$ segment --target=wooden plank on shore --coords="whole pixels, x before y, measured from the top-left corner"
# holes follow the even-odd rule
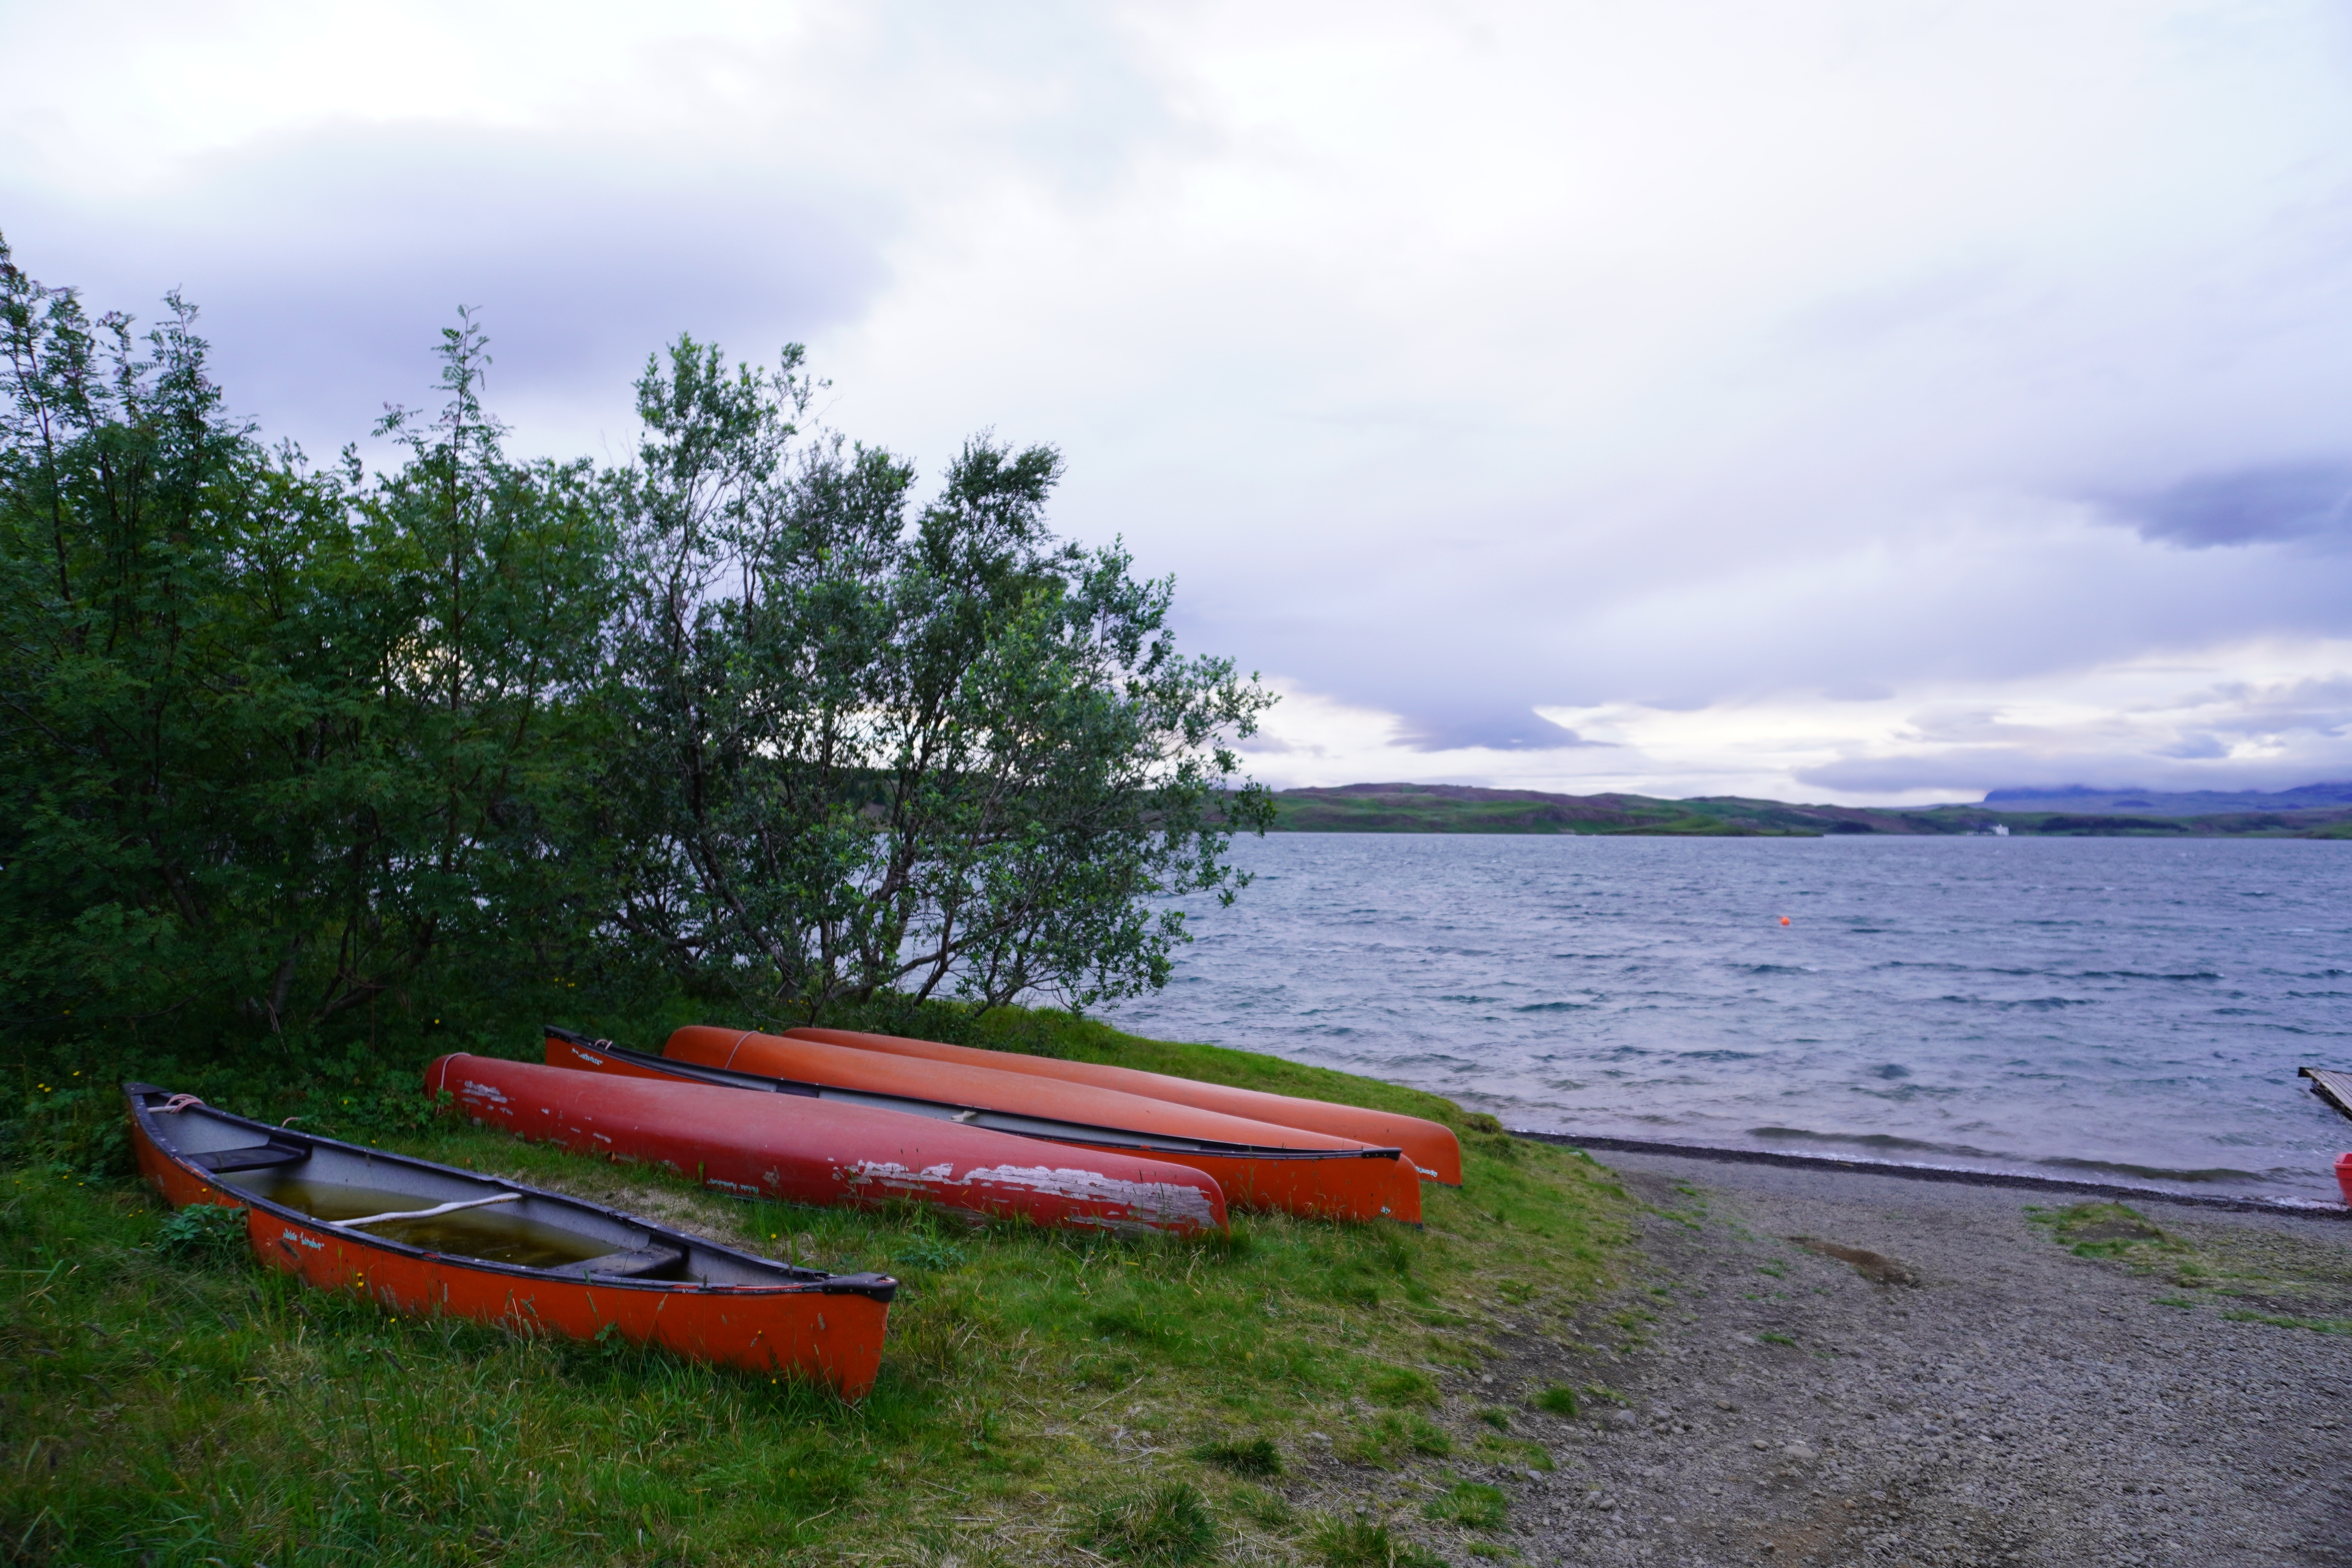
[[[2348,1119],[2352,1119],[2352,1072],[2304,1067],[2298,1069],[2299,1075],[2313,1079],[2313,1092]]]

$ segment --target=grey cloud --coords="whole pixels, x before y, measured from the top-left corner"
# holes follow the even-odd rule
[[[2342,733],[2352,721],[2352,679],[2304,679],[2263,688],[2242,682],[2228,682],[2180,700],[2174,707],[2212,707],[2221,710],[2200,718],[2200,728],[2244,736],[2305,731],[2332,735]]]
[[[2329,460],[2250,468],[2195,476],[2152,494],[2108,502],[2110,509],[2131,521],[2145,538],[2194,549],[2352,533],[2352,466]]]
[[[1604,746],[1610,743],[1585,740],[1575,731],[1554,723],[1529,710],[1498,709],[1441,710],[1402,719],[1399,741],[1417,751],[1436,752],[1466,748],[1522,752]]]
[[[316,451],[362,437],[385,402],[429,403],[434,372],[430,352],[461,304],[476,308],[492,340],[491,405],[533,437],[563,439],[584,428],[631,429],[628,385],[648,353],[684,330],[755,360],[858,310],[883,279],[878,250],[895,221],[886,206],[809,182],[749,181],[720,166],[644,168],[534,135],[392,128],[286,141],[203,167],[167,199],[102,212],[16,197],[8,234],[19,264],[47,283],[82,286],[89,304],[152,317],[164,289],[180,287],[198,308],[232,406],[259,414],[268,434],[293,436]]]
[[[2162,752],[2132,754],[2092,750],[2035,752],[2021,748],[1972,749],[1965,752],[1851,758],[1797,771],[1793,776],[1803,784],[1828,790],[1882,795],[1930,790],[1944,792],[1954,801],[1973,801],[1996,789],[2059,790],[2095,779],[2098,790],[2279,790],[2308,784],[2313,778],[2336,776],[2352,769],[2352,749],[2337,748],[2328,754],[2308,754],[2298,760],[2231,764],[2225,767]]]
[[[2292,786],[2352,771],[2352,679],[2292,680],[2264,687],[2233,681],[2182,696],[2158,710],[2181,715],[2173,724],[2136,725],[2129,711],[2063,726],[2007,723],[1956,709],[1914,718],[1918,750],[1901,756],[1849,756],[1795,773],[1807,784],[1858,792],[2065,787],[2103,779],[2115,787],[2270,789]],[[2232,742],[2253,736],[2272,743],[2260,758],[2232,758]]]

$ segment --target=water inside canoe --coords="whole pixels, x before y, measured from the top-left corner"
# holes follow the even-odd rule
[[[384,1222],[352,1232],[440,1252],[529,1268],[556,1268],[605,1256],[620,1249],[614,1244],[532,1221],[492,1208],[457,1211],[428,1219]],[[323,1221],[435,1206],[433,1199],[361,1186],[320,1182],[262,1171],[218,1177],[222,1184],[290,1207]]]

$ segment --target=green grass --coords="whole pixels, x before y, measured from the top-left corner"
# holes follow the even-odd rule
[[[1314,1552],[1329,1568],[1444,1568],[1444,1559],[1408,1541],[1395,1538],[1387,1525],[1365,1520],[1326,1519],[1318,1523],[1310,1537]]]
[[[752,1249],[840,1269],[886,1268],[904,1279],[875,1394],[852,1408],[803,1385],[720,1371],[622,1345],[550,1341],[464,1321],[393,1318],[366,1302],[300,1289],[165,1213],[121,1172],[112,1094],[94,1067],[29,1074],[0,1184],[0,1355],[14,1371],[0,1394],[0,1539],[25,1563],[486,1564],[895,1560],[1070,1561],[1075,1553],[1169,1564],[1234,1553],[1267,1561],[1423,1563],[1425,1550],[1380,1526],[1325,1526],[1311,1510],[1333,1486],[1451,1498],[1433,1464],[1483,1428],[1455,1374],[1488,1363],[1502,1315],[1565,1339],[1570,1313],[1609,1282],[1630,1211],[1609,1175],[1581,1156],[1512,1140],[1428,1095],[1238,1052],[1139,1040],[1056,1014],[945,1018],[964,1037],[1439,1116],[1464,1135],[1465,1187],[1425,1189],[1425,1228],[1241,1216],[1229,1238],[1111,1240],[1005,1225],[971,1230],[927,1210],[862,1212],[726,1200],[647,1170],[600,1163],[427,1115],[391,1072],[291,1081],[157,1068],[146,1075],[246,1111],[583,1194]],[[1317,1429],[1335,1435],[1338,1458],[1285,1467]]]
[[[1530,1401],[1536,1408],[1548,1413],[1572,1418],[1579,1415],[1580,1404],[1577,1391],[1570,1386],[1557,1384],[1547,1386]]]
[[[1181,1480],[1163,1482],[1100,1507],[1079,1542],[1113,1559],[1142,1564],[1183,1564],[1209,1555],[1218,1543],[1218,1530],[1206,1500],[1193,1485]]]
[[[1499,1530],[1507,1520],[1508,1499],[1500,1489],[1488,1484],[1464,1481],[1455,1483],[1424,1506],[1430,1518],[1445,1520],[1469,1528],[1489,1531]]]
[[[1475,1447],[1480,1457],[1520,1468],[1546,1472],[1553,1470],[1558,1467],[1549,1449],[1539,1443],[1513,1437],[1499,1437],[1487,1434],[1479,1434],[1475,1440]]]
[[[2030,1224],[2047,1226],[2053,1239],[2079,1257],[2122,1260],[2142,1272],[2187,1256],[2190,1249],[2171,1237],[2138,1211],[2120,1203],[2091,1202],[2054,1210],[2029,1209],[2027,1217]],[[2184,1265],[2194,1273],[2195,1264]]]
[[[2267,1313],[2251,1310],[2231,1310],[2221,1312],[2221,1316],[2229,1321],[2262,1322],[2273,1326],[2304,1330],[2335,1335],[2352,1335],[2352,1319],[2319,1319],[2293,1315]]]
[[[1260,1437],[1243,1440],[1215,1440],[1194,1445],[1192,1458],[1233,1474],[1254,1479],[1269,1479],[1282,1475],[1286,1468],[1280,1451],[1269,1438]]]
[[[2151,1305],[2190,1312],[2211,1304],[2224,1320],[2336,1335],[2352,1335],[2352,1267],[2340,1249],[2252,1229],[2194,1226],[2179,1234],[2168,1232],[2135,1209],[2118,1204],[2087,1203],[2057,1209],[2028,1206],[2025,1218],[2077,1256],[2106,1261],[2137,1276],[2164,1280],[2179,1291],[2151,1297]]]

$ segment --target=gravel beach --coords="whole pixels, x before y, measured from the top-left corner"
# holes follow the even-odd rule
[[[1530,1339],[1493,1379],[1497,1399],[1553,1380],[1604,1384],[1624,1403],[1592,1402],[1579,1419],[1519,1418],[1559,1456],[1558,1470],[1512,1478],[1521,1552],[1541,1563],[2352,1565],[2352,1221],[2235,1214],[2134,1200],[2140,1219],[2067,1195],[1616,1152],[1604,1157],[1644,1205],[1638,1276],[1580,1327],[1589,1351],[1564,1358]]]

